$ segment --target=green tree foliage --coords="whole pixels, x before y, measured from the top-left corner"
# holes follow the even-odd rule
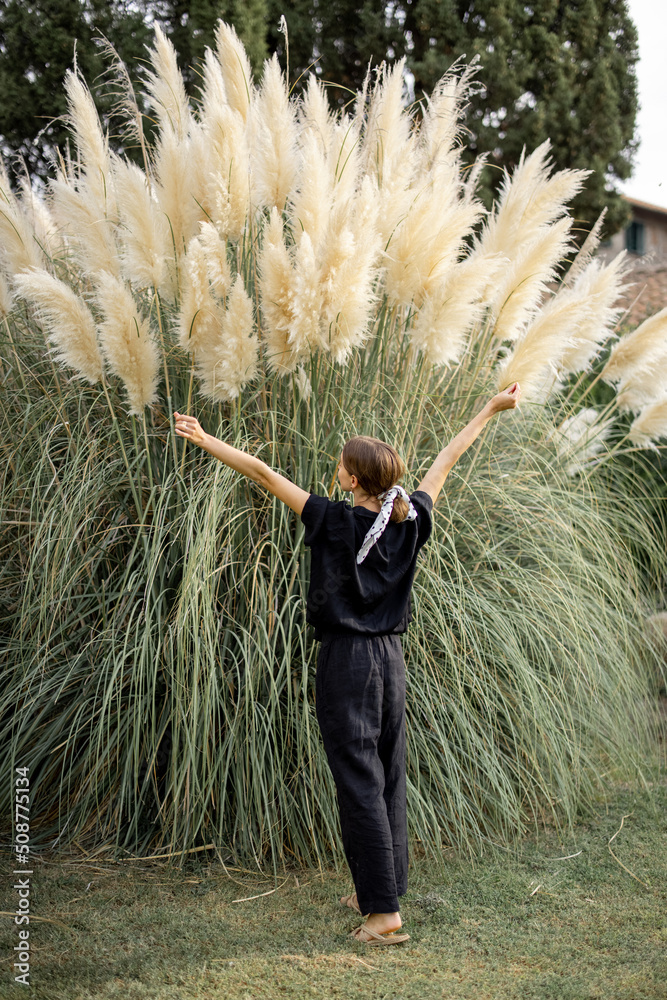
[[[150,39],[145,10],[130,0],[66,0],[5,0],[0,8],[0,146],[4,154],[21,158],[32,175],[45,176],[56,147],[64,147],[68,134],[60,117],[66,113],[66,97],[62,82],[66,71],[76,63],[87,80],[97,80],[108,66],[93,39],[103,35],[111,40],[123,58],[131,64],[144,54],[143,44]],[[101,113],[109,112],[113,102],[111,95],[98,91],[96,95]]]

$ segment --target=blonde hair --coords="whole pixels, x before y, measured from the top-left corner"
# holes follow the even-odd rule
[[[346,470],[356,477],[363,490],[370,496],[376,497],[397,483],[407,470],[403,462],[393,447],[373,437],[361,435],[348,440],[342,449],[342,463]],[[409,509],[405,499],[396,497],[390,520],[400,522],[406,518]]]

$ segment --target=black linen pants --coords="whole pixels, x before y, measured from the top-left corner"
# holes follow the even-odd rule
[[[325,634],[318,652],[316,682],[316,711],[325,750],[337,790],[343,847],[350,868],[362,914],[395,912],[399,910],[398,897],[406,893],[408,860],[406,799],[405,666],[399,634],[376,636]]]

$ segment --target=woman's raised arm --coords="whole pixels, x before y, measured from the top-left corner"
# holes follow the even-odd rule
[[[199,446],[236,471],[246,476],[267,489],[293,510],[300,515],[310,494],[293,483],[285,477],[275,472],[260,459],[234,447],[205,432],[196,418],[174,411],[176,434]]]
[[[517,406],[521,391],[518,382],[493,397],[484,407],[438,455],[420,483],[417,489],[431,495],[434,504],[449,472],[459,458],[476,439],[488,421],[495,415],[503,410],[513,408]]]

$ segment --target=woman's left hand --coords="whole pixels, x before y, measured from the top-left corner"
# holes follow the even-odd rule
[[[185,415],[174,411],[175,427],[176,434],[185,438],[195,444],[202,446],[207,436],[196,418],[191,416]]]
[[[518,382],[516,382],[492,398],[490,404],[494,412],[500,412],[504,410],[517,407],[521,393],[521,390]]]

